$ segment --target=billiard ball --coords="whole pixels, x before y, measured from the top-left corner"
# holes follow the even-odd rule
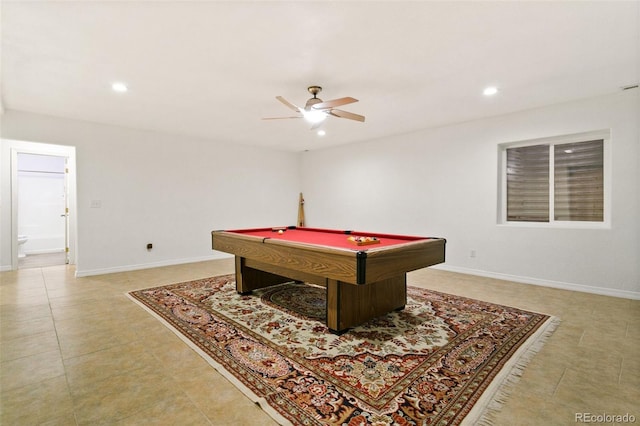
[[[278,233],[279,234],[283,234],[284,231],[283,230],[279,230]]]

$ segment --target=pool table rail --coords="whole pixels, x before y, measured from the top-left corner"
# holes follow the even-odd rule
[[[266,239],[240,234],[235,234],[222,231],[213,231],[212,236],[212,249],[233,254],[237,257],[245,259],[243,266],[259,269],[263,267],[266,272],[288,276],[285,273],[298,275],[290,278],[304,281],[301,275],[306,274],[307,280],[314,278],[311,282],[317,284],[323,284],[319,280],[323,277],[346,281],[355,281],[355,258],[352,250],[344,249],[338,249],[332,250],[328,247],[295,242],[285,242],[274,239]]]
[[[389,247],[360,249],[348,249],[259,237],[224,231],[212,231],[212,249],[227,252],[246,259],[250,263],[261,266],[270,265],[268,272],[284,275],[284,272],[300,271],[311,276],[334,279],[353,284],[367,284],[394,277],[399,274],[445,262],[445,239],[434,238],[410,241]]]

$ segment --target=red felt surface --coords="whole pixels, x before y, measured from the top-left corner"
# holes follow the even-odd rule
[[[349,249],[357,251],[363,251],[427,239],[423,237],[406,236],[352,231],[351,234],[345,234],[344,231],[313,228],[305,228],[287,229],[281,235],[277,231],[273,232],[271,228],[259,228],[257,229],[237,230],[227,231],[230,232],[253,236],[261,238],[269,238],[300,243],[320,245],[344,249]],[[377,244],[358,246],[347,239],[351,236],[370,237],[377,237],[381,243]]]

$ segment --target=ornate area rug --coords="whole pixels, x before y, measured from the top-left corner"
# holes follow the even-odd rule
[[[557,325],[557,319],[550,316],[413,287],[408,288],[408,302],[404,310],[388,314],[338,336],[330,333],[325,325],[325,288],[301,284],[289,283],[256,291],[243,297],[235,292],[234,274],[130,292],[129,296],[160,319],[226,377],[281,424],[320,425],[448,425],[489,423],[491,410],[499,408],[500,402],[508,393],[509,384],[516,380],[527,362]]]

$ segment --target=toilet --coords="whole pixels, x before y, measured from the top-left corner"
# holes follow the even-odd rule
[[[28,241],[28,237],[25,235],[18,235],[18,258],[23,258],[27,256],[24,252],[23,245]]]

